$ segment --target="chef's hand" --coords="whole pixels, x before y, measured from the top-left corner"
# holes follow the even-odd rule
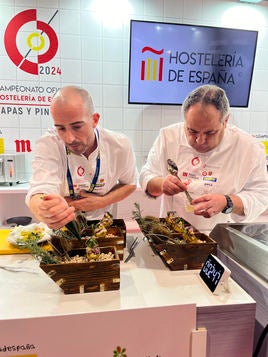
[[[69,197],[65,197],[66,201],[68,202],[69,206],[74,207],[76,210],[88,212],[86,211],[92,211],[105,207],[104,199],[105,201],[105,196],[101,196],[91,193],[89,193],[85,191],[80,191],[79,194],[79,199],[73,199]]]
[[[209,218],[219,213],[225,208],[226,204],[226,199],[224,195],[218,194],[206,194],[201,196],[194,199],[193,198],[192,204],[194,207],[194,214],[204,216],[202,217]]]
[[[187,190],[187,185],[191,182],[188,180],[184,181],[180,181],[176,176],[169,174],[164,178],[162,185],[162,192],[167,195],[171,196],[184,191]]]
[[[75,211],[74,207],[70,207],[66,201],[62,196],[55,194],[39,194],[33,196],[30,203],[30,207],[32,211],[39,220],[44,223],[50,228],[54,229],[58,229],[62,227],[66,224],[71,221],[75,218]]]

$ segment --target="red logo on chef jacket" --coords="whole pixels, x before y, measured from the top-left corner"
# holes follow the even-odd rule
[[[54,30],[50,25],[57,14],[58,10],[51,14],[49,21],[47,23],[37,19],[37,9],[30,9],[21,12],[14,16],[8,24],[5,31],[4,38],[4,44],[8,55],[11,60],[17,67],[25,72],[35,75],[39,75],[39,65],[46,63],[53,59],[57,52],[58,48],[58,39]],[[55,67],[56,74],[60,74]],[[54,67],[48,69],[52,72]],[[31,60],[26,59],[30,57]]]
[[[212,176],[212,171],[208,171],[204,170],[202,173],[202,176]]]
[[[77,169],[77,172],[78,176],[81,176],[79,177],[84,176],[85,172],[85,169],[81,166],[80,165]]]
[[[199,157],[194,157],[191,161],[192,166],[198,167],[199,165],[200,167],[200,162],[201,164],[200,159]]]

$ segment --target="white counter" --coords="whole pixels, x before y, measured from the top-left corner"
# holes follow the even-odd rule
[[[16,183],[10,186],[8,183],[0,183],[0,193],[1,195],[22,193],[22,194],[26,194],[29,188],[29,183],[25,182],[26,183],[22,183],[16,184]]]
[[[13,272],[0,269],[0,328],[1,320],[89,313],[108,311],[189,304],[197,304],[197,327],[206,327],[208,331],[207,357],[251,357],[253,344],[255,313],[255,301],[230,278],[230,293],[223,293],[219,296],[212,295],[208,289],[199,278],[199,271],[171,271],[166,268],[160,258],[153,253],[147,242],[143,242],[141,234],[139,234],[140,243],[136,249],[136,256],[127,263],[121,262],[121,285],[120,290],[96,293],[64,295],[59,287],[51,280],[45,274],[32,259],[29,255],[0,255],[0,266],[11,265],[22,267],[31,268],[33,272]],[[130,240],[134,237],[129,235],[127,239]]]
[[[52,280],[48,279],[46,275],[39,267],[36,261],[33,261],[30,255],[0,255],[0,266],[13,264],[20,267],[31,267],[34,273],[19,272],[15,274],[1,269],[0,281],[1,303],[5,304],[5,309],[0,309],[0,318],[39,316],[75,313],[79,313],[87,311],[94,312],[108,310],[155,306],[190,303],[194,303],[201,307],[243,304],[254,302],[232,279],[230,284],[231,293],[224,293],[220,296],[213,296],[201,281],[199,277],[199,271],[194,270],[182,271],[169,271],[159,257],[155,255],[147,244],[143,242],[136,248],[136,256],[127,263],[121,262],[121,290],[102,293],[96,293],[64,295],[61,290]],[[18,302],[16,296],[16,291],[20,291],[20,298]],[[49,302],[43,305],[42,296]],[[13,309],[16,300],[17,308]],[[13,295],[15,300],[11,300]],[[70,304],[65,304],[67,300]]]

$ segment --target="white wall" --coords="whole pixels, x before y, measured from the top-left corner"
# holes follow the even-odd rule
[[[96,12],[91,9],[94,0],[0,0],[0,85],[17,83],[38,85],[42,82],[52,87],[59,87],[66,84],[80,84],[91,92],[95,101],[96,109],[101,113],[101,125],[107,128],[124,132],[130,137],[136,154],[138,167],[140,168],[160,128],[181,119],[179,107],[169,106],[153,106],[127,105],[129,34],[129,18],[124,24],[118,19],[116,27],[112,27],[96,18]],[[172,22],[259,30],[259,38],[249,106],[245,109],[231,109],[231,122],[252,134],[268,134],[268,2],[264,1],[257,5],[242,4],[237,1],[208,0],[128,0],[133,8],[128,17],[135,19]],[[56,9],[60,11],[53,21],[59,40],[59,49],[54,61],[62,70],[62,75],[58,78],[40,76],[31,76],[16,68],[7,55],[3,43],[4,32],[7,25],[14,16],[21,11],[37,7],[39,20],[46,21]],[[34,150],[34,142],[52,123],[50,116],[40,114],[30,115],[29,114],[0,114],[0,127],[4,133],[7,152],[14,151],[14,139],[29,139]],[[30,175],[31,153],[27,153],[27,171]],[[117,1],[110,0],[116,7]],[[102,0],[98,0],[96,4],[100,4]],[[2,91],[0,86],[0,96]]]

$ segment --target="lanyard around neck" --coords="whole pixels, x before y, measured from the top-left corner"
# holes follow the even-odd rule
[[[99,176],[100,168],[100,158],[99,139],[99,133],[97,129],[96,130],[98,145],[98,152],[96,160],[96,166],[94,176],[92,180],[91,184],[89,188],[86,192],[90,192],[89,193],[93,191],[95,187]],[[74,189],[73,182],[69,166],[68,155],[70,155],[70,152],[67,147],[65,147],[66,151],[67,161],[67,180],[68,184],[69,194],[71,198],[77,198],[75,194]]]

